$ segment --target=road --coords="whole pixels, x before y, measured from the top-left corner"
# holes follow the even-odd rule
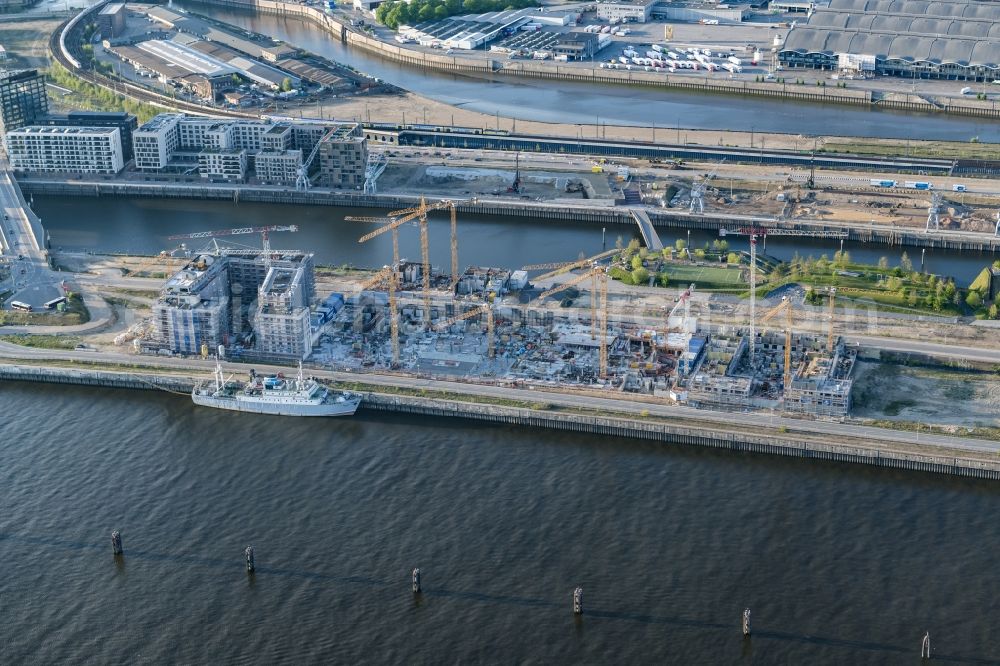
[[[791,433],[800,432],[818,436],[834,444],[845,438],[861,438],[871,441],[872,446],[908,444],[936,448],[941,455],[955,455],[959,452],[994,454],[1000,451],[1000,442],[943,435],[901,431],[830,421],[810,421],[760,413],[726,413],[662,403],[648,403],[635,401],[626,394],[619,398],[474,384],[407,376],[349,373],[333,371],[313,371],[319,378],[344,382],[359,381],[373,385],[435,390],[485,397],[534,402],[543,402],[564,407],[588,409],[606,413],[647,414],[691,423],[685,425],[706,427],[704,423],[717,424],[717,429],[750,431],[756,428],[772,430],[784,427]],[[0,354],[12,360],[66,360],[134,364],[138,357],[127,353],[92,351],[60,351],[27,348],[0,341]],[[142,365],[177,370],[189,370],[209,376],[213,364],[211,360],[179,358],[141,357]],[[225,363],[226,371],[240,375],[249,371],[245,364]],[[290,369],[256,365],[257,371],[272,372]]]

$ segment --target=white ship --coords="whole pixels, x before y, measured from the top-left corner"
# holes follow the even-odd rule
[[[348,416],[354,414],[361,400],[361,395],[331,391],[311,378],[303,378],[301,363],[297,377],[289,379],[280,375],[260,377],[251,369],[250,380],[246,384],[225,380],[221,365],[217,360],[214,379],[195,386],[192,392],[193,401],[199,405],[244,412],[290,416]]]

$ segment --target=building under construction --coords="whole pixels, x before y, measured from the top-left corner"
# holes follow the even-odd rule
[[[310,306],[315,299],[315,286],[313,254],[285,251],[271,252],[221,249],[197,255],[169,279],[152,307],[153,317],[152,335],[140,345],[147,351],[186,354],[213,353],[221,345],[233,356],[278,360],[303,359],[310,355],[317,333],[310,323]]]

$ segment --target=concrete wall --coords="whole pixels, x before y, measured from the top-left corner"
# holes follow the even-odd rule
[[[364,394],[362,409],[445,417],[466,418],[501,424],[555,429],[627,438],[645,439],[664,443],[715,448],[738,452],[824,460],[994,480],[1000,480],[1000,464],[943,455],[908,454],[858,446],[835,445],[797,439],[793,436],[752,435],[748,433],[715,431],[662,422],[606,416],[592,416],[410,396],[388,395],[368,392]],[[79,369],[0,365],[0,380],[41,382],[168,391],[189,394],[195,382],[192,377]]]

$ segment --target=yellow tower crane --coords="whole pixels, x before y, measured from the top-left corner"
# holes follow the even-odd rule
[[[784,312],[786,316],[785,340],[784,349],[784,363],[783,388],[786,393],[789,390],[792,376],[791,363],[792,319],[793,306],[791,301],[788,297],[784,297],[781,303],[765,314],[761,319],[761,323],[765,323],[776,317]]]
[[[597,339],[599,347],[599,369],[601,378],[606,378],[608,373],[607,328],[608,307],[607,284],[607,273],[605,268],[601,266],[593,266],[590,270],[574,277],[539,294],[538,301],[589,279],[593,281],[590,301],[591,317],[591,339]]]
[[[416,220],[420,223],[420,233],[422,268],[422,277],[425,307],[425,318],[430,321],[430,268],[427,217],[428,212],[436,210],[450,209],[451,219],[451,289],[457,284],[459,277],[457,223],[457,209],[458,201],[447,199],[428,204],[423,196],[418,206],[389,212],[386,217],[346,216],[345,220],[352,221],[384,224],[382,228],[360,238],[358,242],[364,242],[386,231],[392,231],[393,253],[393,265],[399,264],[398,228],[407,221]],[[477,203],[477,198],[467,200],[473,204]]]
[[[460,321],[466,320],[485,313],[487,325],[488,358],[494,358],[495,354],[494,340],[495,338],[495,325],[494,314],[492,306],[488,304],[478,304],[477,307],[438,323],[435,327],[436,330],[443,330],[452,325]]]
[[[575,261],[542,263],[523,266],[521,270],[549,270],[549,272],[538,276],[533,280],[542,281],[559,275],[569,271],[590,266],[595,262],[605,259],[621,252],[621,250],[616,249],[603,252],[596,255]]]
[[[394,367],[399,365],[399,335],[398,314],[396,302],[396,290],[398,283],[398,278],[395,266],[386,266],[361,285],[359,292],[368,290],[380,285],[385,284],[387,288],[392,349],[392,363]]]

